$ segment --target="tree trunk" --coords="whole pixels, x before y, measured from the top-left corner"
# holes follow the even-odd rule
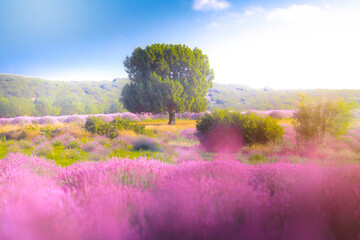
[[[170,111],[169,114],[169,121],[168,125],[175,125],[176,124],[175,117],[175,111]]]

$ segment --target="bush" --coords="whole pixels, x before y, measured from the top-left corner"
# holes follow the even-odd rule
[[[329,134],[334,137],[338,138],[347,132],[352,119],[352,109],[356,106],[353,104],[348,104],[342,99],[335,100],[331,99],[309,99],[302,95],[302,99],[294,115],[294,126],[297,136],[297,140],[304,141],[312,141],[321,142],[326,134]]]
[[[102,117],[89,116],[86,121],[85,126],[86,131],[88,131],[95,134],[95,133],[97,134],[104,135],[105,133],[105,129],[104,125],[106,125],[106,122],[103,121]]]
[[[118,131],[121,130],[131,130],[138,134],[147,134],[150,132],[146,131],[145,126],[138,125],[137,123],[131,122],[120,117],[119,116],[114,118],[113,121],[109,122],[109,123],[104,121],[101,117],[89,116],[85,124],[85,129],[90,132],[94,134],[97,134],[106,136],[112,139],[118,136]]]
[[[113,125],[115,125],[116,129],[121,130],[131,130],[135,132],[137,134],[150,134],[150,132],[145,129],[145,126],[141,125],[139,125],[136,123],[125,120],[120,117],[115,117],[113,121],[112,122]]]
[[[244,145],[260,144],[264,144],[281,140],[284,130],[279,124],[277,119],[272,118],[269,116],[261,117],[250,112],[247,114],[242,114],[239,112],[230,112],[226,110],[218,110],[210,114],[206,114],[204,117],[197,121],[196,129],[201,145],[209,151],[227,151],[234,152]]]
[[[162,152],[161,148],[159,143],[158,143],[152,139],[148,138],[142,138],[138,140],[136,140],[133,144],[133,151],[145,151],[158,152]]]

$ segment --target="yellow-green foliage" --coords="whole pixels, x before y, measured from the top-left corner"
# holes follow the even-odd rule
[[[87,118],[85,125],[85,129],[89,132],[96,134],[107,136],[110,138],[114,138],[118,136],[118,131],[125,130],[131,130],[138,134],[143,134],[147,133],[144,126],[136,124],[136,123],[125,120],[119,117],[115,117],[113,121],[108,123],[108,122],[103,121],[102,117],[99,117],[91,116]]]
[[[325,134],[329,134],[337,138],[345,134],[350,126],[352,119],[352,115],[351,110],[357,105],[353,103],[349,104],[342,99],[335,100],[327,98],[317,99],[307,97],[303,94],[302,99],[294,116],[294,126],[298,140],[306,140],[304,141],[314,140],[318,142],[323,140]]]
[[[242,114],[239,112],[230,112],[226,110],[219,110],[206,115],[201,119],[197,121],[196,128],[200,135],[200,142],[206,146],[209,141],[207,139],[213,131],[216,131],[216,139],[220,140],[223,138],[227,138],[229,133],[234,133],[235,132],[244,139],[244,143],[249,145],[256,144],[263,144],[280,140],[285,130],[279,124],[278,120],[271,117],[270,116],[262,117],[252,113],[246,114]],[[215,145],[217,141],[212,141]]]

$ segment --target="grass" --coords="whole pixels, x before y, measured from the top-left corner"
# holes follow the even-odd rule
[[[167,144],[168,146],[185,147],[191,147],[199,144],[199,141],[193,140],[189,140],[185,138],[182,138],[178,137],[171,141],[168,141]]]
[[[8,143],[5,141],[1,141],[0,144],[0,159],[3,159],[8,152],[7,150],[8,148]]]
[[[89,154],[88,153],[83,151],[79,151],[79,154],[75,155],[71,154],[68,153],[67,149],[61,146],[56,146],[55,148],[54,146],[53,154],[48,157],[53,160],[59,165],[63,167],[69,166],[70,165],[76,162],[81,161],[85,161],[89,156]]]
[[[157,120],[149,121],[150,120],[144,121],[138,123],[146,126],[146,129],[152,130],[156,133],[170,132],[175,133],[179,133],[183,130],[187,128],[196,128],[196,121],[194,120],[188,120],[180,119],[176,120],[176,125],[168,125],[168,120],[158,119]]]
[[[173,162],[173,157],[175,156],[168,155],[165,153],[158,152],[144,151],[135,151],[123,149],[118,149],[109,155],[110,158],[115,157],[133,159],[137,159],[142,157],[146,157],[149,159],[154,159],[158,160],[162,162],[166,162],[171,163]]]

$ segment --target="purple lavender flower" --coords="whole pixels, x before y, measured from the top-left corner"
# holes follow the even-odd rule
[[[188,128],[181,131],[179,136],[185,138],[189,140],[198,140],[198,138],[196,134],[196,129],[194,128]]]
[[[76,138],[72,135],[68,133],[64,133],[64,134],[57,136],[54,138],[53,139],[54,142],[57,142],[62,143],[60,145],[66,146],[69,142],[76,141]]]
[[[41,117],[37,122],[39,124],[44,124],[42,125],[48,124],[49,124],[49,125],[58,123],[57,119],[53,117],[47,116],[43,116],[45,117]]]
[[[100,144],[101,145],[98,141],[90,141],[85,143],[81,146],[81,147],[83,151],[90,152],[97,148]]]
[[[21,125],[19,126],[30,125],[31,123],[31,121],[29,117],[17,117],[13,119],[10,124],[13,125]]]
[[[45,157],[52,153],[53,149],[53,148],[50,142],[42,142],[38,144],[32,152],[32,154],[41,157]]]
[[[78,115],[70,115],[72,116],[68,116],[64,122],[67,123],[76,123],[81,124],[85,123],[86,119],[86,116]]]
[[[114,149],[119,148],[123,148],[127,149],[131,148],[133,143],[135,139],[134,137],[129,136],[125,135],[122,135],[117,137],[111,141],[111,148]]]
[[[121,118],[129,121],[141,121],[141,120],[136,114],[128,112],[124,112],[126,113],[121,113]]]
[[[6,125],[10,124],[13,119],[14,118],[0,118],[0,124],[2,125]]]
[[[50,139],[44,135],[39,135],[34,138],[32,140],[33,143],[38,144],[45,142],[50,142]]]

